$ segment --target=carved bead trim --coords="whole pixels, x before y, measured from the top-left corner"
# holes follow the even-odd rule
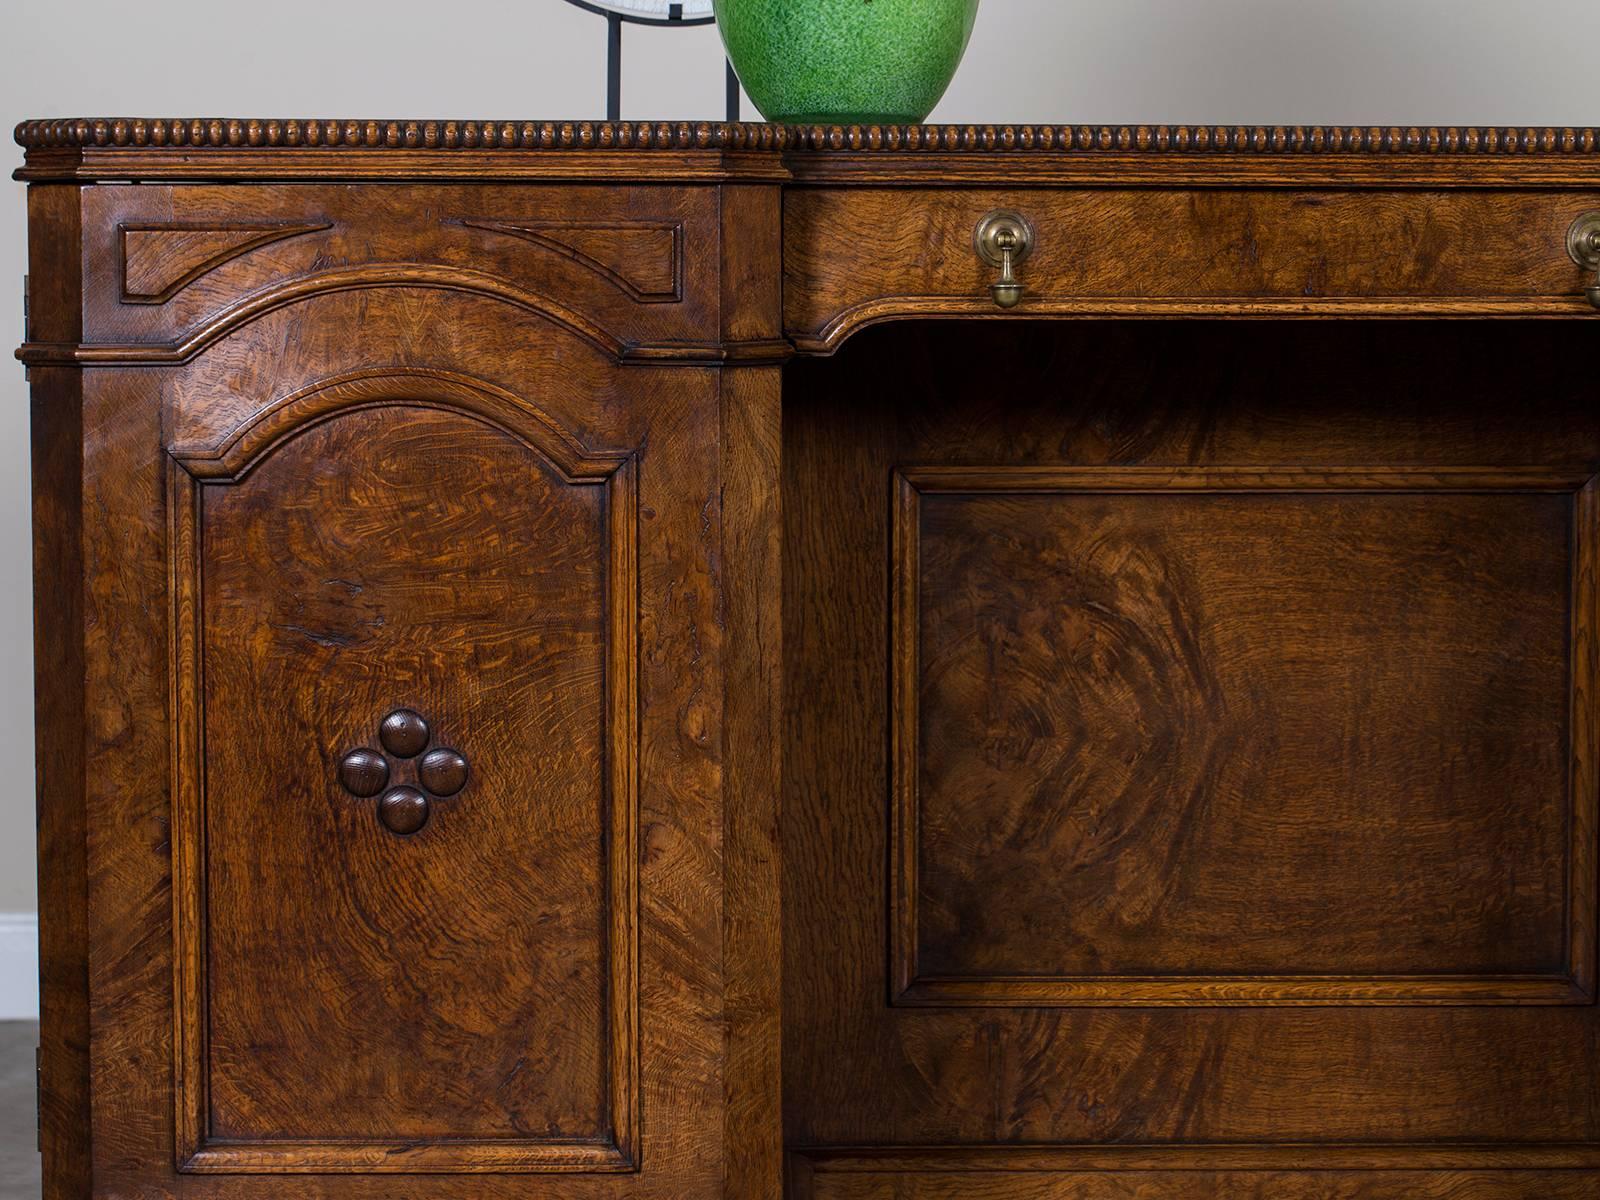
[[[17,144],[31,150],[119,147],[243,148],[494,149],[694,150],[1195,153],[1584,154],[1600,152],[1600,129],[1575,127],[1263,126],[1175,125],[955,125],[789,126],[754,123],[684,122],[489,122],[477,121],[80,118],[21,122],[14,131]]]
[[[379,725],[378,739],[385,753],[362,747],[347,752],[340,761],[338,775],[341,786],[351,795],[366,800],[383,793],[376,809],[381,824],[392,833],[405,837],[418,832],[430,821],[433,801],[454,797],[465,787],[471,772],[466,758],[453,748],[440,747],[427,751],[415,769],[415,782],[388,787],[395,768],[390,756],[402,765],[417,758],[428,746],[433,734],[426,719],[412,709],[399,708],[388,714]]]
[[[15,129],[16,142],[29,150],[96,147],[271,148],[330,147],[377,149],[744,149],[783,149],[789,136],[788,127],[749,123],[538,122],[319,120],[81,118],[22,122]]]
[[[1593,128],[1399,127],[1143,125],[1133,126],[974,125],[803,127],[791,131],[791,149],[813,151],[977,151],[1067,153],[1416,153],[1420,154],[1541,153],[1593,153],[1600,149],[1600,130]]]

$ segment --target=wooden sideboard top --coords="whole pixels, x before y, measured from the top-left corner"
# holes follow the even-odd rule
[[[108,185],[79,194],[75,234],[99,269],[124,275],[86,287],[78,326],[22,348],[28,365],[186,361],[238,323],[320,292],[370,286],[450,288],[510,301],[555,319],[619,362],[750,363],[835,352],[858,329],[899,318],[1138,316],[1474,316],[1595,318],[1584,291],[1596,278],[1568,249],[1575,223],[1600,210],[1600,131],[1594,128],[986,125],[805,127],[759,124],[102,118],[25,122],[15,130],[27,158],[15,177],[29,182]],[[1018,275],[1025,294],[1016,308],[1000,309],[991,290],[997,271],[974,251],[973,232],[990,213],[1020,212],[1040,233]],[[557,266],[575,271],[536,295],[526,281]],[[169,278],[149,265],[176,255],[191,267]],[[408,185],[403,201],[382,184]]]
[[[1592,186],[1600,177],[1600,131],[1593,127],[1009,124],[877,126],[787,126],[762,123],[198,118],[106,118],[23,121],[14,132],[27,160],[14,176],[20,180],[374,178],[654,178],[680,180],[755,176],[799,182],[950,183],[1005,181],[1189,186],[1247,182],[1264,185],[1403,186]]]

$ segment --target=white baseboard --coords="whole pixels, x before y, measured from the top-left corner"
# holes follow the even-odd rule
[[[0,1020],[37,1020],[39,1014],[38,961],[38,919],[35,913],[0,913]]]

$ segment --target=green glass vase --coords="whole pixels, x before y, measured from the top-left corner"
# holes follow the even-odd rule
[[[748,94],[768,121],[795,124],[909,124],[923,121],[944,94],[967,48],[980,0],[715,0],[715,14],[728,55]]]

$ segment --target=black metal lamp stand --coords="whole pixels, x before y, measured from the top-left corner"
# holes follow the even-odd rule
[[[578,7],[605,17],[607,22],[607,121],[621,120],[622,29],[625,23],[683,28],[714,23],[714,16],[685,17],[682,4],[670,4],[665,17],[620,11],[589,0],[567,0]],[[731,63],[725,63],[726,83],[726,108],[728,121],[735,122],[740,119],[741,99],[740,83]]]

